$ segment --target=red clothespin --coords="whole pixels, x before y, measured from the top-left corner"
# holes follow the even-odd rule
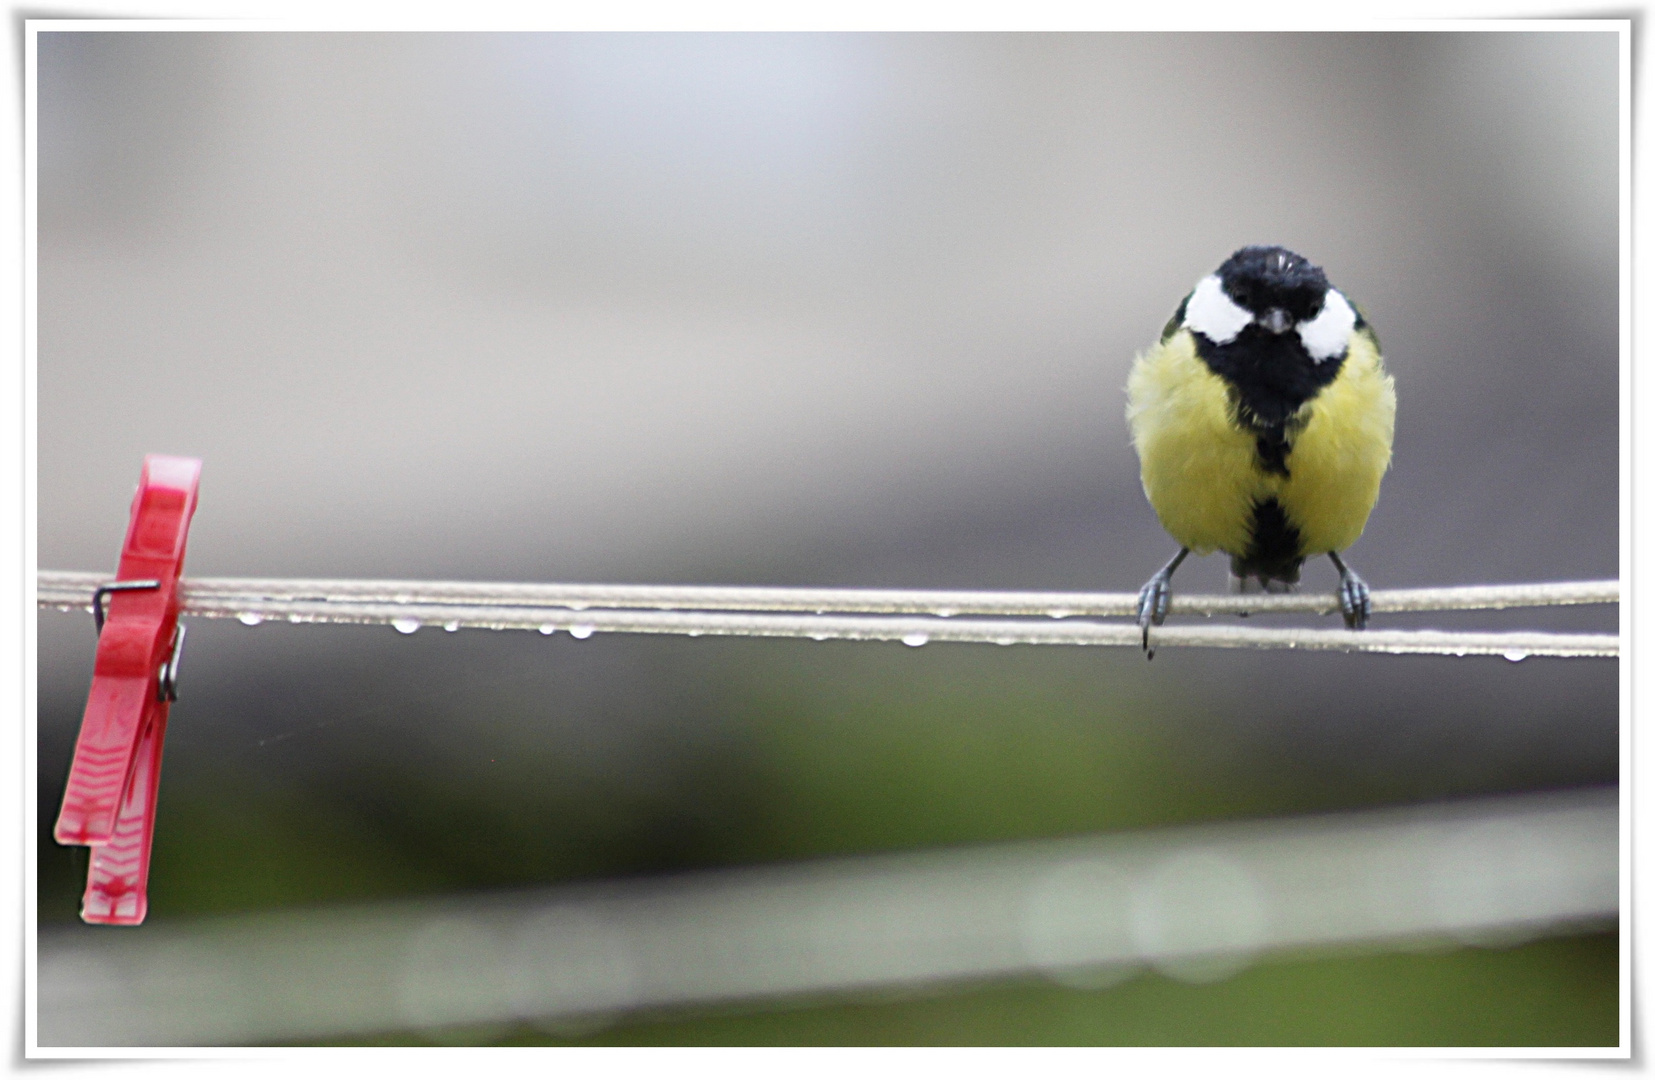
[[[148,454],[145,461],[114,583],[97,589],[93,598],[94,617],[99,629],[93,680],[54,837],[62,845],[90,845],[92,852],[81,917],[88,923],[137,925],[147,913],[146,888],[163,743],[170,702],[176,698],[176,676],[184,629],[178,621],[181,600],[179,586],[189,524],[196,506],[201,462],[190,458]],[[101,610],[105,594],[109,596],[108,616]]]

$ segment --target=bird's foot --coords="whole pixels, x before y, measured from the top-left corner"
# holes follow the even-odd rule
[[[1142,646],[1148,659],[1153,659],[1154,652],[1149,643],[1150,626],[1163,624],[1169,611],[1171,596],[1171,576],[1189,553],[1189,548],[1183,548],[1141,588],[1139,593],[1137,621],[1142,633]]]
[[[1163,625],[1169,610],[1171,595],[1171,574],[1164,569],[1155,574],[1139,591],[1137,622],[1142,631],[1142,643],[1146,653],[1150,653],[1148,637],[1150,625]]]
[[[1370,589],[1364,580],[1356,573],[1335,559],[1340,571],[1338,598],[1342,615],[1347,628],[1356,630],[1365,629],[1371,612]]]

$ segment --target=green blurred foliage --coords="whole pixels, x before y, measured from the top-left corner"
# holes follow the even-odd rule
[[[1366,1046],[1588,1047],[1617,1045],[1619,934],[1601,933],[1495,949],[1469,948],[1263,963],[1220,982],[1193,985],[1150,972],[1106,989],[1088,990],[1012,980],[941,991],[851,995],[828,1003],[747,1003],[666,1015],[467,1027],[342,1041],[335,1045],[488,1045],[747,1046],[784,1045]]]
[[[389,700],[339,720],[298,718],[289,743],[326,739],[338,752],[308,776],[261,757],[195,763],[170,761],[162,790],[152,874],[152,911],[165,917],[250,911],[277,906],[535,884],[606,876],[1079,833],[1296,810],[1327,801],[1297,772],[1242,759],[1192,701],[1156,702],[1138,667],[1090,650],[1005,650],[990,646],[914,649],[899,645],[720,642],[671,679],[696,688],[682,703],[684,726],[718,732],[716,737],[675,746],[670,767],[596,765],[579,741],[546,734],[546,715],[571,706],[515,693],[510,686],[467,687],[450,708],[436,695],[417,705]],[[84,858],[49,841],[51,807],[42,807],[41,920],[74,919]],[[469,724],[461,745],[420,733],[453,729]],[[1338,793],[1344,804],[1361,795],[1345,785]]]
[[[1090,991],[1015,982],[915,1000],[837,1004],[811,1008],[733,1010],[691,1018],[657,1019],[561,1039],[551,1030],[523,1026],[489,1040],[504,1044],[535,1045],[551,1042],[629,1045],[861,1045],[1540,1046],[1614,1045],[1618,1038],[1617,978],[1618,934],[1599,934],[1497,950],[1461,949],[1439,954],[1398,954],[1261,964],[1222,982],[1197,986],[1150,973],[1110,989]]]
[[[439,672],[424,695],[416,673],[403,700],[316,704],[281,745],[323,742],[331,763],[300,778],[261,755],[181,764],[164,780],[151,885],[152,919],[497,888],[858,853],[1067,835],[1408,801],[1422,796],[1415,777],[1315,768],[1247,735],[1189,673],[1114,651],[745,641],[650,642],[652,685],[679,688],[639,699],[674,716],[673,745],[655,758],[600,753],[551,719],[589,706],[525,693],[514,677],[478,670],[445,699]],[[1613,934],[1503,948],[1266,963],[1219,984],[1194,986],[1149,973],[1109,990],[1084,991],[1018,981],[905,1000],[737,1008],[680,1019],[641,1019],[584,1035],[580,1041],[628,1043],[925,1043],[1595,1045],[1616,1041],[1618,969]],[[40,919],[74,920],[86,857],[49,841],[50,813],[41,815]],[[581,1030],[566,1024],[445,1033],[444,1041],[557,1042]],[[432,1033],[406,1032],[391,1041],[421,1043]]]

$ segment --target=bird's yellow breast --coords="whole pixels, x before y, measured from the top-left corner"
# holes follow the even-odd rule
[[[1266,471],[1258,458],[1255,434],[1238,421],[1232,388],[1198,357],[1190,331],[1180,330],[1137,357],[1129,379],[1127,419],[1140,460],[1144,490],[1165,529],[1176,541],[1202,555],[1217,550],[1242,556],[1249,548],[1254,507],[1274,497],[1299,535],[1301,557],[1344,550],[1358,538],[1377,499],[1381,478],[1390,461],[1395,409],[1394,385],[1369,334],[1355,333],[1337,377],[1301,407],[1289,425],[1288,476]]]

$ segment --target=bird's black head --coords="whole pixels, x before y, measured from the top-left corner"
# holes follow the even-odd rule
[[[1323,270],[1296,253],[1278,246],[1247,246],[1236,251],[1216,270],[1226,296],[1254,316],[1259,325],[1278,334],[1290,326],[1313,319],[1321,310],[1329,285]]]
[[[1339,374],[1353,333],[1362,326],[1359,315],[1339,291],[1330,286],[1322,269],[1287,249],[1274,246],[1250,246],[1236,251],[1213,273],[1199,281],[1173,319],[1192,334],[1196,353],[1210,370],[1228,383],[1235,396],[1238,421],[1260,433],[1260,453],[1268,470],[1285,472],[1286,425],[1301,407]]]

